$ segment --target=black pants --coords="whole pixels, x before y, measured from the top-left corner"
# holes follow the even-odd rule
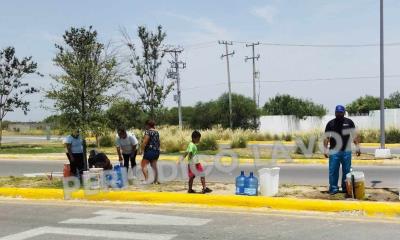
[[[68,158],[70,163],[70,167],[71,173],[73,176],[77,176],[79,171],[79,173],[80,177],[83,173],[84,169],[84,157],[83,153],[73,153],[72,155],[74,160],[72,161],[70,156],[67,152],[67,156]]]
[[[131,167],[134,168],[136,165],[136,158],[137,152],[135,151],[131,154],[122,154],[124,161],[124,166],[128,171],[129,167],[129,162],[131,163]]]

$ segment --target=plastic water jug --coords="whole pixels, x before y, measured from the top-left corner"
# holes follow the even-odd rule
[[[253,172],[250,172],[250,176],[246,178],[245,185],[245,189],[244,191],[246,195],[253,196],[257,196],[258,188],[258,179],[254,176]]]
[[[352,171],[346,175],[346,185],[347,195],[356,199],[362,200],[365,196],[365,177],[363,172],[357,171]]]
[[[241,174],[237,177],[236,178],[236,195],[243,195],[245,194],[244,189],[245,191],[245,184],[246,178],[244,174],[244,171],[241,171]]]
[[[266,196],[274,196],[278,193],[279,189],[279,173],[280,169],[279,167],[276,167],[272,168],[263,168],[258,171],[259,172],[260,180],[260,191],[261,195]]]

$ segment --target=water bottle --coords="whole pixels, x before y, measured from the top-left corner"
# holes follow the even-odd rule
[[[245,191],[245,184],[246,178],[244,174],[244,171],[241,171],[241,174],[237,177],[236,178],[236,195],[243,195],[245,194],[244,189]]]
[[[250,172],[250,176],[246,178],[245,185],[245,189],[244,191],[246,195],[253,196],[257,196],[258,186],[258,179],[254,176],[253,172]]]
[[[114,165],[114,170],[116,174],[116,184],[118,188],[122,188],[123,186],[122,174],[121,170],[121,166],[117,165],[115,167]]]

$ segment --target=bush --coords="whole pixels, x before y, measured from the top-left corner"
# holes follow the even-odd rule
[[[231,142],[231,148],[246,148],[247,146],[247,140],[244,136],[236,134],[235,134],[232,139]]]
[[[314,141],[314,145],[312,148],[312,153],[316,153],[318,149],[318,136],[315,134],[303,134],[305,135],[300,135],[296,136],[296,146],[295,153],[298,154],[305,154],[301,148],[299,146],[298,141],[304,142],[303,143],[306,149],[309,149],[309,146],[312,139]]]
[[[386,131],[386,142],[389,143],[400,143],[400,130],[398,129],[392,128],[388,131]]]
[[[366,143],[379,143],[380,141],[380,134],[379,130],[361,130],[360,133],[359,132],[361,142]]]
[[[216,136],[212,134],[208,134],[204,136],[203,135],[200,142],[198,145],[198,149],[203,151],[206,150],[216,150],[218,149],[218,145]]]
[[[114,138],[109,135],[105,135],[100,137],[99,142],[100,147],[110,147],[114,146],[115,140]]]

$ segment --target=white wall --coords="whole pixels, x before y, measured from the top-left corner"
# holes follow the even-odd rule
[[[324,130],[327,122],[334,118],[334,115],[327,115],[321,118],[320,117],[310,116],[303,120],[298,119],[294,116],[278,115],[274,116],[260,116],[260,131],[275,134],[302,132],[313,131],[313,130],[320,131]],[[379,110],[371,111],[368,116],[354,116],[348,117],[353,120],[355,124],[358,129],[380,129],[380,117]],[[386,129],[393,128],[400,128],[400,109],[385,109],[385,125]]]

